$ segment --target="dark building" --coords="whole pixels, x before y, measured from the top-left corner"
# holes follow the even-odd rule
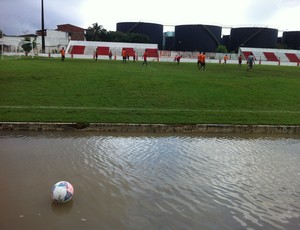
[[[63,24],[61,25],[57,25],[57,31],[60,31],[69,33],[70,40],[75,40],[84,41],[85,39],[85,30],[82,28],[69,24]]]
[[[282,43],[286,45],[288,49],[295,49],[299,50],[300,48],[300,31],[290,31],[288,32],[283,32]]]
[[[278,31],[277,29],[266,28],[254,27],[243,27],[241,28],[232,28],[230,34],[230,50],[233,51],[237,51],[240,46],[248,47],[263,48],[275,48],[277,43]]]
[[[163,45],[163,25],[159,24],[152,23],[136,22],[119,22],[121,23],[117,23],[117,31],[125,33],[134,33],[143,34],[148,36],[150,40],[150,43],[158,44],[158,49],[162,49]]]
[[[175,27],[175,49],[178,51],[195,51],[214,52],[220,44],[221,40],[221,34],[222,28],[218,26],[204,25],[179,25]]]
[[[222,38],[222,45],[226,46],[227,50],[229,49],[230,45],[230,35],[224,35]]]
[[[165,50],[174,51],[175,49],[175,33],[173,32],[165,32],[164,35],[164,40],[163,49]]]

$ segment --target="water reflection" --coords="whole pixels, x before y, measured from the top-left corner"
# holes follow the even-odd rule
[[[51,208],[52,212],[59,216],[64,215],[65,215],[71,212],[73,205],[73,200],[70,201],[62,204],[62,203],[51,202]]]
[[[186,136],[174,136],[162,135],[158,136],[85,133],[27,133],[0,133],[0,181],[0,193],[8,195],[0,198],[0,229],[9,229],[22,226],[22,229],[32,229],[33,225],[42,228],[39,224],[43,222],[43,229],[52,229],[57,222],[70,229],[107,229],[300,229],[300,138],[288,136],[263,137],[249,136]],[[64,206],[51,205],[50,213],[48,203],[51,185],[60,180],[71,180],[76,192],[71,203],[63,204]],[[20,213],[23,215],[22,222],[18,222]],[[40,213],[38,220],[35,213]]]

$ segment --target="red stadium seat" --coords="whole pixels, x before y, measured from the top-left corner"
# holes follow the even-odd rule
[[[300,61],[300,60],[297,56],[296,54],[292,53],[285,53],[285,54],[289,60],[290,62],[294,62],[299,63]]]
[[[99,55],[103,55],[107,56],[109,53],[109,49],[110,51],[109,47],[108,47],[101,46],[97,47],[97,54]]]
[[[74,46],[73,46],[70,53],[73,54],[84,54],[85,46],[82,46],[76,45]]]
[[[277,61],[278,63],[279,60],[275,54],[276,53],[270,52],[263,52],[264,56],[266,57],[267,61]]]
[[[129,47],[123,47],[124,50],[125,48],[127,55],[128,53],[128,55],[133,57],[135,54],[134,49]]]

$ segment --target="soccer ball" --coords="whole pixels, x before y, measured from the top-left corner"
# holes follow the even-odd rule
[[[60,203],[64,203],[69,201],[72,199],[74,192],[74,190],[72,184],[66,181],[59,181],[61,182],[57,182],[54,186],[53,184],[51,194],[53,201]]]

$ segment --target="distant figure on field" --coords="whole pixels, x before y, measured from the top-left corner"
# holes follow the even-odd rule
[[[197,62],[198,69],[202,68],[201,67],[202,54],[203,53],[199,52]]]
[[[126,50],[124,47],[122,51],[123,65],[125,63],[126,65],[127,54]]]
[[[109,58],[110,61],[112,58],[112,54],[111,49],[108,54]]]
[[[135,63],[136,56],[135,49],[133,52],[133,60]]]
[[[206,70],[206,54],[207,53],[203,52],[202,57],[201,68],[204,70]]]
[[[228,54],[226,54],[223,59],[224,59],[224,64],[227,64],[227,61],[229,57],[226,55]]]
[[[250,54],[247,59],[247,62],[248,66],[247,71],[252,71],[255,59],[253,55],[254,54]]]
[[[177,61],[177,64],[178,66],[182,57],[182,55],[176,55],[175,57],[175,61]]]
[[[198,68],[201,69],[206,70],[205,63],[206,56],[204,51],[203,53],[199,52],[198,57]]]
[[[61,57],[61,61],[64,61],[65,59],[65,50],[63,46],[62,49],[60,51]]]
[[[242,58],[243,60],[242,55],[239,55],[238,60],[238,66],[240,67],[242,64]]]
[[[95,53],[95,61],[99,60],[98,59],[98,48],[97,46]]]
[[[145,63],[147,67],[147,49],[146,49],[143,54],[143,58],[144,60],[142,64],[142,67]]]

